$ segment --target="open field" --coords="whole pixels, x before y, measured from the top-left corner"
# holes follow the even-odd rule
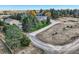
[[[78,21],[79,18],[75,18],[69,17],[70,18],[66,17],[62,17],[64,18],[59,18],[59,21],[63,21],[59,24],[57,24],[50,28],[38,34],[37,36],[41,41],[51,44],[58,45],[62,45],[72,42],[77,39],[79,38],[79,19]]]

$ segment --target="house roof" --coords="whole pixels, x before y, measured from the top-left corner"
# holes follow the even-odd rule
[[[6,19],[5,20],[5,21],[10,22],[14,21],[18,21],[19,20],[8,18]]]
[[[11,15],[0,15],[0,18],[6,18],[10,16]]]
[[[9,19],[5,19],[6,24],[7,23],[12,23],[10,22],[15,23],[21,23],[21,22],[15,19],[7,18]]]

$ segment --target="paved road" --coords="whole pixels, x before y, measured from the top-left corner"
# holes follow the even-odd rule
[[[56,24],[60,23],[60,22],[52,20],[51,19],[51,24],[46,27],[43,28],[37,31],[27,34],[28,36],[31,40],[33,44],[37,47],[42,49],[47,53],[59,53],[57,49],[62,49],[59,47],[56,48],[56,47],[43,42],[38,39],[37,39],[36,35],[41,32],[47,29]]]

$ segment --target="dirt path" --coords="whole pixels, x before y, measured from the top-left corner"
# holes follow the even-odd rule
[[[0,31],[0,54],[10,54],[10,52],[1,39],[3,39],[3,37],[4,37],[2,33]]]
[[[49,28],[54,25],[60,23],[61,23],[53,20],[51,20],[51,24],[48,26],[46,27],[37,31],[28,34],[28,36],[31,39],[32,42],[36,47],[43,49],[46,53],[58,53],[58,51],[57,51],[58,49],[56,50],[56,47],[50,45],[45,43],[36,38],[36,35],[41,32]],[[58,48],[58,47],[57,48]],[[60,49],[60,48],[59,49]]]
[[[8,49],[3,43],[0,39],[0,54],[10,54],[10,53]]]
[[[71,43],[64,45],[61,46],[61,45],[59,46],[59,45],[51,45],[51,44],[47,44],[47,43],[43,42],[36,37],[37,34],[42,31],[43,31],[49,27],[51,27],[51,26],[49,26],[41,30],[38,31],[36,31],[32,33],[29,33],[29,37],[31,40],[32,42],[36,47],[38,47],[44,50],[46,53],[50,53],[50,54],[53,53],[54,54],[55,53],[55,54],[69,54],[71,53],[74,54],[74,53],[79,53],[79,38],[75,38],[76,40],[74,42],[71,42]],[[76,31],[78,32],[77,30],[71,32],[75,32]],[[55,23],[53,23],[55,25]],[[71,30],[70,31],[71,31]]]

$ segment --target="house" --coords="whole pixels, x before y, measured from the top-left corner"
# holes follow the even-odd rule
[[[0,19],[4,19],[10,17],[12,15],[0,15]]]
[[[15,24],[17,26],[21,29],[22,29],[22,23],[19,21],[15,19],[7,18],[7,20],[6,18],[4,22],[11,25]]]
[[[0,21],[3,21],[11,16],[12,15],[0,15]]]
[[[37,13],[37,16],[44,16],[43,13]]]
[[[36,17],[39,21],[46,20],[47,20],[47,16],[36,16]]]
[[[46,20],[47,20],[47,16],[43,15],[43,13],[38,13],[36,16],[36,17],[39,21]]]

